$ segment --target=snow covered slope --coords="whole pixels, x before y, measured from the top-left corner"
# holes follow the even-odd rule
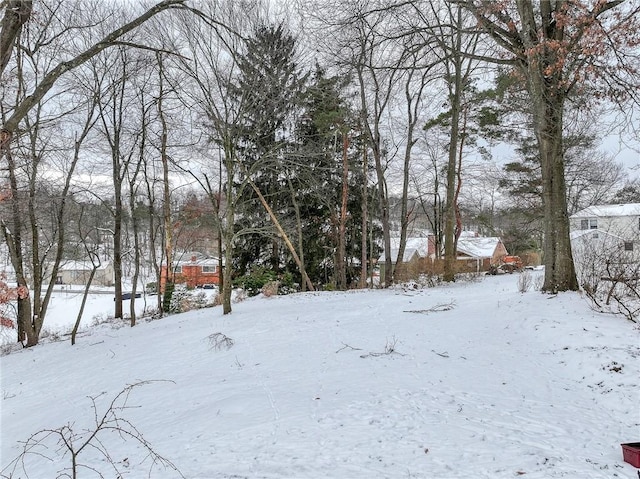
[[[128,328],[97,327],[76,344],[50,343],[2,357],[1,466],[6,477],[14,469],[12,463],[31,434],[68,425],[78,435],[94,426],[93,396],[99,418],[125,386],[142,381],[159,380],[132,388],[125,407],[114,412],[137,429],[154,451],[172,462],[185,478],[414,478],[435,479],[530,478],[638,478],[636,469],[622,460],[620,443],[640,441],[640,350],[638,326],[622,318],[595,314],[578,294],[545,295],[538,292],[518,293],[516,274],[426,289],[310,293],[271,298],[257,297],[234,305],[234,313],[223,318],[220,307],[195,311]],[[107,477],[138,478],[181,478],[175,470],[152,464],[140,442],[103,429],[98,436],[110,459],[89,447],[78,455],[78,463],[103,472]],[[31,478],[52,478],[72,462],[50,435],[25,460],[24,465]],[[79,470],[81,478],[99,477],[85,467]],[[14,477],[26,477],[20,464]]]

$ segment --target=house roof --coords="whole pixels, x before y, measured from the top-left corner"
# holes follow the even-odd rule
[[[491,258],[499,244],[501,243],[501,239],[497,237],[477,237],[464,235],[459,238],[457,247],[458,253],[463,253],[472,257],[479,258]]]
[[[429,240],[428,237],[409,237],[406,241],[405,249],[402,260],[404,262],[409,262],[414,255],[423,258],[428,256],[428,244]],[[398,256],[399,251],[400,237],[391,237],[391,259],[395,262]],[[384,250],[379,257],[379,261],[383,261],[385,258]]]
[[[81,261],[69,260],[61,263],[58,269],[61,271],[91,271],[93,268],[93,264],[89,261]],[[101,263],[97,269],[102,270],[106,269],[109,263]]]
[[[628,204],[605,205],[596,205],[588,207],[573,214],[571,218],[607,217],[633,216],[640,215],[640,203],[626,203]]]
[[[174,265],[185,266],[217,266],[219,263],[219,257],[207,257],[201,254],[197,255],[192,255],[184,256],[178,261],[174,262]]]
[[[458,241],[458,252],[476,258],[491,258],[501,241],[500,237],[476,237],[475,233],[462,234]],[[427,237],[412,237],[407,239],[406,246],[402,261],[407,263],[415,254],[422,258],[427,257],[429,240]],[[394,262],[397,257],[399,249],[399,238],[391,238],[391,257]],[[378,261],[383,261],[385,256],[383,251]]]

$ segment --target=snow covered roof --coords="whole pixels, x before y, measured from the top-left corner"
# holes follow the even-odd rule
[[[61,263],[58,269],[61,271],[91,271],[93,268],[93,264],[89,261],[79,261],[72,260],[68,261],[65,261]],[[107,269],[106,268],[109,263],[103,263],[96,269],[101,270]]]
[[[196,266],[194,265],[203,266],[217,266],[219,263],[219,257],[208,257],[200,253],[190,253],[181,256],[179,260],[174,262],[175,265],[186,266]]]
[[[459,253],[463,253],[476,258],[491,258],[500,242],[501,242],[501,239],[497,237],[479,237],[463,235],[459,238],[457,249]]]
[[[423,258],[428,256],[428,244],[429,240],[428,237],[409,237],[406,241],[406,245],[402,260],[404,262],[410,261],[413,256],[417,254],[419,257]],[[396,261],[399,251],[400,237],[394,237],[389,240],[391,240],[391,255],[392,261]],[[384,261],[385,257],[384,250],[379,257],[379,261]]]
[[[629,204],[606,205],[596,205],[588,207],[573,214],[571,218],[607,217],[633,216],[640,215],[640,203],[627,203]]]

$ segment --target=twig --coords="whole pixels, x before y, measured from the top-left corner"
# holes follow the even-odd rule
[[[348,349],[356,351],[360,351],[363,349],[359,348],[355,348],[345,343],[342,343],[344,346],[336,351],[336,353],[338,353],[343,350]]]
[[[372,352],[360,356],[361,358],[374,357],[378,357],[387,355],[396,354],[403,356],[407,355],[397,352],[395,348],[397,343],[397,340],[394,335],[390,341],[387,339],[384,352]]]
[[[450,301],[452,302],[438,304],[428,309],[416,310],[404,310],[403,312],[409,313],[426,314],[437,312],[447,311],[452,310],[455,306],[455,301]]]

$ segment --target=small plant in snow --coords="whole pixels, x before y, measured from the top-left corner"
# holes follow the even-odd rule
[[[544,283],[544,275],[539,274],[535,276],[534,281],[534,290],[537,291],[542,291],[542,290]]]
[[[169,308],[169,313],[175,314],[183,312],[186,310],[182,308],[188,307],[188,298],[189,294],[186,289],[176,289],[172,292]]]
[[[31,435],[23,444],[22,453],[0,472],[0,476],[7,479],[24,476],[29,477],[29,471],[34,465],[35,461],[42,460],[59,463],[66,459],[68,465],[58,472],[58,478],[80,478],[80,471],[91,471],[98,477],[124,477],[129,466],[129,459],[116,460],[109,449],[114,440],[134,443],[144,449],[144,456],[140,463],[149,462],[148,477],[152,477],[152,471],[158,467],[176,472],[176,477],[185,478],[173,463],[155,451],[153,447],[144,437],[134,424],[123,415],[125,411],[133,406],[128,404],[131,393],[135,388],[158,381],[142,381],[126,387],[114,397],[103,414],[99,413],[96,401],[100,396],[90,397],[94,423],[90,428],[79,430],[75,427],[73,422],[55,429],[43,429]],[[101,458],[97,461],[96,454]]]
[[[524,293],[530,290],[533,283],[533,279],[531,274],[525,270],[518,277],[518,292]]]
[[[101,313],[100,313],[98,314],[97,314],[92,317],[91,326],[93,327],[101,325],[101,324],[112,323],[114,318],[112,316]]]
[[[384,352],[371,352],[367,354],[360,355],[361,358],[374,357],[378,357],[387,355],[398,354],[404,357],[404,354],[400,353],[396,350],[396,346],[398,341],[394,335],[391,339],[387,339],[384,348]]]
[[[234,340],[223,334],[223,333],[218,332],[210,335],[208,337],[211,348],[212,349],[217,351],[223,349],[229,350],[234,344]]]

